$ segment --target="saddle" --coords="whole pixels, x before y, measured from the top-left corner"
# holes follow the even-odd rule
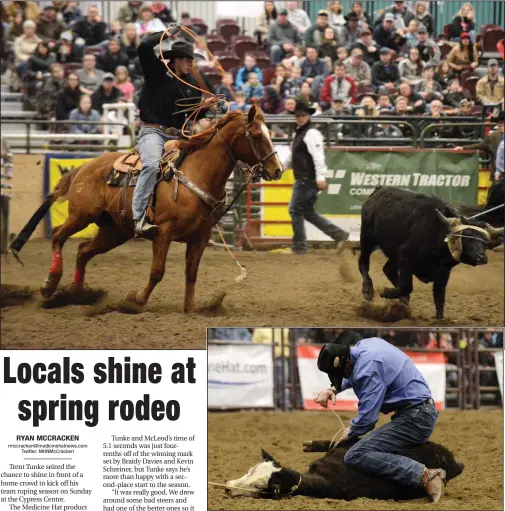
[[[142,162],[139,153],[135,151],[134,153],[127,153],[119,157],[114,161],[112,169],[105,179],[106,183],[111,186],[135,186],[138,180],[138,176],[142,170]],[[180,154],[179,145],[177,140],[170,140],[165,143],[163,156],[160,162],[160,171],[161,177],[170,172],[171,168],[170,163],[175,164],[179,158]]]

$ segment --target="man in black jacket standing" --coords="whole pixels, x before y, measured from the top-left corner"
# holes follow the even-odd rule
[[[165,142],[179,138],[174,134],[181,129],[189,113],[177,113],[185,107],[175,105],[178,100],[192,98],[194,103],[201,99],[201,93],[180,81],[167,71],[166,67],[154,51],[154,47],[159,43],[162,31],[148,36],[141,42],[137,50],[143,73],[145,78],[138,103],[142,124],[138,139],[138,147],[143,165],[134,193],[132,208],[136,236],[143,236],[156,231],[157,227],[146,222],[145,214],[149,198],[154,189]],[[170,50],[166,50],[165,41],[163,45],[163,57],[169,61],[169,66],[173,73],[186,82],[197,86],[191,74],[193,59],[204,59],[194,52],[192,43],[177,41],[172,44]]]
[[[292,146],[291,157],[284,163],[287,169],[292,166],[295,179],[289,210],[292,220],[293,234],[293,244],[291,252],[300,255],[307,253],[307,242],[304,221],[308,221],[337,242],[337,254],[342,250],[344,241],[348,238],[349,234],[341,229],[330,221],[317,213],[315,209],[319,191],[324,191],[328,187],[325,176],[327,168],[325,161],[323,135],[310,124],[310,116],[316,112],[302,101],[298,101],[295,108],[295,115],[297,127],[296,133]]]

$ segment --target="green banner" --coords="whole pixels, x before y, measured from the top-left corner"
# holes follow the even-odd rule
[[[430,150],[416,151],[381,152],[359,151],[348,152],[336,149],[326,149],[326,156],[328,189],[319,195],[317,210],[323,215],[360,215],[361,207],[377,186],[394,186],[428,194],[433,194],[450,203],[477,204],[479,162],[477,153],[465,154],[454,152],[439,152]]]

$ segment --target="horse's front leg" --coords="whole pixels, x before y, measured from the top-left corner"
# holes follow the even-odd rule
[[[187,243],[186,258],[186,283],[184,305],[184,311],[187,313],[194,312],[195,308],[195,304],[194,299],[196,282],[198,270],[202,255],[210,238],[211,230],[210,230],[201,238]]]
[[[172,223],[165,223],[160,225],[153,242],[153,257],[151,271],[149,281],[147,285],[143,291],[139,293],[133,292],[128,293],[128,300],[135,302],[140,305],[145,305],[155,287],[162,279],[164,275],[167,254],[172,238]]]

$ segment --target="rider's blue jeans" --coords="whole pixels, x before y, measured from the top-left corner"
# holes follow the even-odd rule
[[[400,411],[394,414],[390,422],[371,432],[347,451],[344,458],[344,463],[360,471],[380,475],[408,486],[418,486],[425,468],[422,464],[411,459],[397,454],[405,448],[426,442],[432,433],[439,414],[434,405],[430,402]]]
[[[139,176],[134,192],[132,207],[133,217],[134,220],[140,220],[146,210],[149,198],[154,189],[165,142],[179,138],[178,137],[166,135],[160,130],[150,127],[141,127],[138,139],[138,149],[143,165],[143,169]]]

